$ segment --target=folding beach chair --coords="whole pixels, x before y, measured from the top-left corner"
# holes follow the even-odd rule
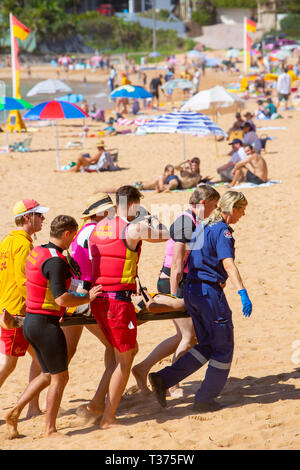
[[[30,147],[32,139],[32,136],[29,136],[22,141],[16,142],[8,147],[14,152],[26,152],[31,150]]]
[[[69,142],[65,145],[65,149],[72,148],[72,147],[79,148],[83,148],[84,144],[85,138],[87,134],[88,133],[84,132],[83,133],[82,137],[80,141],[71,141]]]

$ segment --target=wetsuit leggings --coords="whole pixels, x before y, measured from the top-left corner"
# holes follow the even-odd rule
[[[59,323],[59,317],[45,314],[32,314],[27,312],[23,327],[24,336],[34,349],[42,370],[45,373],[56,374],[64,371],[68,369],[68,360],[67,345],[65,337]]]

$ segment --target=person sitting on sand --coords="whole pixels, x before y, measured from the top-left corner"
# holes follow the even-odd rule
[[[245,123],[246,122],[247,122],[251,124],[253,131],[257,132],[256,131],[256,126],[253,121],[254,115],[250,112],[249,111],[245,113],[244,116],[246,119]]]
[[[268,98],[267,100],[267,104],[264,109],[264,113],[268,118],[272,119],[272,117],[277,115],[277,111],[276,107],[273,102],[271,98]]]
[[[254,146],[250,145],[245,145],[245,151],[248,157],[237,163],[232,171],[234,177],[232,181],[227,187],[232,187],[239,183],[243,181],[250,182],[259,185],[267,182],[268,176],[268,172],[267,165],[265,160],[260,154],[256,153]]]
[[[97,147],[97,151],[96,155],[91,157],[89,153],[85,153],[80,155],[77,160],[76,165],[69,169],[71,170],[69,171],[78,172],[85,168],[85,167],[89,167],[91,165],[96,165],[97,163],[98,170],[105,170],[110,169],[107,160],[107,153],[105,150],[105,145],[104,140],[99,140],[96,145]],[[103,166],[99,160],[102,159],[103,161]],[[99,166],[98,164],[99,161]]]
[[[244,124],[244,121],[242,117],[240,112],[237,112],[235,115],[236,120],[234,121],[233,125],[229,128],[227,132],[228,136],[230,136],[230,133],[236,131],[238,131],[242,129],[242,125]]]
[[[182,189],[187,189],[198,186],[196,184],[208,182],[210,178],[207,177],[203,178],[200,173],[200,159],[197,157],[195,157],[190,160],[185,161],[175,166],[175,169],[180,171],[180,177]]]
[[[169,164],[164,168],[164,173],[151,182],[147,183],[142,183],[142,189],[147,190],[154,189],[158,192],[168,192],[175,189],[182,189],[181,181],[177,175],[175,175],[175,169],[173,165]]]
[[[148,182],[136,182],[132,185],[139,190],[154,190],[157,192],[168,192],[175,189],[182,189],[181,181],[178,176],[174,174],[175,170],[174,165],[169,164],[164,168],[164,172],[153,180]],[[103,189],[101,186],[101,191],[108,193],[116,193],[118,188],[111,187]]]
[[[244,123],[243,128],[243,136],[242,141],[244,146],[249,145],[253,145],[255,148],[256,152],[260,153],[261,151],[262,146],[260,138],[258,136],[255,131],[254,131],[251,123],[247,121],[247,122]]]
[[[234,176],[232,172],[233,169],[236,163],[246,158],[247,156],[244,149],[242,141],[240,139],[234,138],[228,145],[232,146],[233,153],[229,161],[223,165],[217,168],[217,172],[219,175],[221,179],[221,181],[230,182],[233,180]]]

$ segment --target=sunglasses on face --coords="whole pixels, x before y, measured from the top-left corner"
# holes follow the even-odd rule
[[[43,216],[43,214],[36,212],[29,214],[31,215],[35,215],[39,217],[40,218],[44,217]]]

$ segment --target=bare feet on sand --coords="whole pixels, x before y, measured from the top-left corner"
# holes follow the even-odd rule
[[[45,431],[45,432],[43,437],[60,438],[60,439],[63,438],[69,437],[67,435],[57,431],[57,430]]]
[[[96,424],[101,418],[103,414],[103,410],[97,410],[93,409],[88,405],[82,405],[77,408],[76,413],[80,418],[82,418],[85,424]]]
[[[143,394],[148,395],[152,391],[148,388],[147,384],[147,380],[148,372],[144,370],[141,366],[137,365],[132,368],[132,373],[134,376],[136,380],[137,384],[139,388]]]
[[[26,418],[29,419],[33,417],[38,416],[44,414],[44,412],[39,409],[40,408],[28,408],[27,415],[26,413]]]
[[[6,415],[7,433],[7,438],[10,439],[14,439],[19,437],[19,434],[17,429],[19,414],[16,410],[12,410]]]
[[[121,425],[121,423],[115,418],[107,420],[102,420],[100,424],[100,429],[104,430],[117,426]]]

